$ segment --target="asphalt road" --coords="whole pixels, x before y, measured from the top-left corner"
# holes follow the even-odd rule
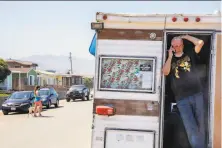
[[[66,102],[62,100],[59,108],[54,108],[52,105],[52,108],[42,112],[43,117],[36,117],[28,116],[28,114],[12,114],[5,116],[0,114],[0,148],[90,148],[91,142],[92,103],[92,101],[86,101]]]

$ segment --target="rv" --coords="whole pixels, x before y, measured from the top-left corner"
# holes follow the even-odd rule
[[[168,55],[168,49],[170,48],[172,38],[176,36],[188,34],[204,41],[204,45],[199,54],[201,60],[200,67],[200,74],[202,83],[204,87],[204,94],[206,122],[206,146],[209,148],[221,148],[221,86],[222,80],[221,67],[221,13],[219,12],[212,14],[201,15],[195,14],[147,14],[143,15],[135,14],[124,14],[104,13],[98,12],[96,15],[96,21],[91,23],[91,29],[95,30],[95,35],[90,47],[90,53],[95,56],[94,98],[93,107],[92,136],[91,148],[171,148],[175,147],[176,143],[182,147],[188,148],[189,144],[183,124],[180,119],[180,115],[176,108],[176,104],[174,96],[170,88],[170,82],[168,78],[162,74],[162,69]],[[191,49],[195,46],[190,42],[183,41],[185,46]],[[175,125],[169,123],[175,123]]]

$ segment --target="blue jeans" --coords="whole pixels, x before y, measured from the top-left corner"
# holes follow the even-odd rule
[[[192,148],[205,148],[205,138],[204,111],[204,106],[203,102],[204,102],[203,94],[202,93],[198,93],[191,96],[185,98],[179,99],[181,100],[177,101],[177,106],[178,108],[185,127],[187,133],[188,139]]]

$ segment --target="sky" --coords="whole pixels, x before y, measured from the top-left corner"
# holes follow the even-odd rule
[[[152,13],[183,13],[210,14],[217,10],[221,10],[221,1],[199,1],[195,2],[187,1],[178,2],[174,1],[170,2],[160,1],[161,2],[145,1],[125,1],[121,2],[117,1],[71,1],[73,2],[67,1],[36,1],[28,2],[22,1],[18,2],[14,1],[6,2],[0,1],[0,57],[4,58],[18,58],[27,57],[33,55],[42,55],[46,54],[57,55],[68,55],[70,51],[74,57],[78,57],[91,59],[95,58],[89,54],[88,50],[93,36],[95,32],[91,30],[90,23],[95,20],[96,12],[125,13],[139,13],[143,14]]]

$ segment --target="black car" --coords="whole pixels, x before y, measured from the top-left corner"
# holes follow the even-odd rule
[[[2,111],[4,115],[6,115],[10,112],[28,112],[29,107],[32,106],[32,105],[34,101],[34,95],[33,91],[17,91],[19,92],[15,92],[10,95],[2,105]]]
[[[54,88],[52,87],[48,88],[42,88],[37,92],[39,92],[39,96],[41,97],[42,104],[44,107],[45,105],[47,109],[49,109],[51,105],[55,105],[53,106],[58,107],[59,105],[59,100],[58,95]]]
[[[66,100],[68,103],[71,99],[73,100],[78,99],[82,99],[84,102],[85,98],[88,100],[89,100],[90,94],[89,89],[84,85],[73,85],[73,87],[72,85],[68,91],[67,90],[66,96]]]

